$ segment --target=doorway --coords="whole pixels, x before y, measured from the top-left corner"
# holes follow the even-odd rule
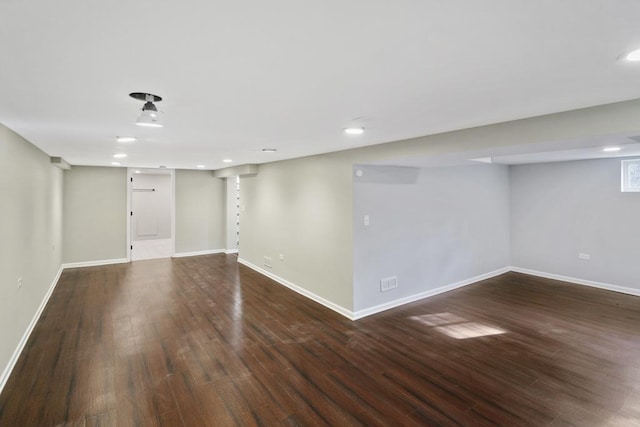
[[[129,240],[128,250],[132,261],[139,260],[171,257],[174,253],[174,171],[165,169],[129,169],[129,210],[128,214],[130,219],[128,228]]]

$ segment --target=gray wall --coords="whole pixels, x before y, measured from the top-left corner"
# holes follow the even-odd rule
[[[352,234],[351,225],[352,211],[351,164],[340,155],[326,155],[261,165],[257,176],[241,176],[241,189],[240,240],[239,257],[347,310],[351,310],[353,302],[352,279]],[[272,269],[263,265],[263,256],[272,257]],[[284,261],[279,260],[280,254],[284,256]]]
[[[640,193],[622,193],[620,189],[621,171],[619,158],[516,166],[511,166],[511,198],[512,260],[514,266],[544,272],[631,288],[640,289],[640,269],[638,262],[640,235]],[[578,252],[591,255],[591,261],[578,259]]]
[[[225,209],[225,179],[216,178],[208,171],[176,170],[175,180],[176,206],[176,228],[175,245],[177,254],[214,250],[223,250],[226,244],[225,225],[226,214]]]
[[[510,266],[509,213],[509,185],[508,166],[477,165],[456,167],[419,169],[407,168],[401,169],[382,166],[357,166],[353,169],[363,172],[361,177],[354,175],[354,243],[354,310],[358,311],[425,292]],[[385,292],[380,292],[380,279],[397,275],[399,287]],[[415,169],[415,180],[408,179],[408,172]],[[364,225],[364,215],[369,217],[369,226]]]
[[[49,156],[10,130],[0,124],[0,198],[1,202],[0,237],[0,375],[2,375],[19,343],[55,278],[62,262],[62,218],[63,172],[50,164]],[[22,277],[22,287],[18,289],[17,280]]]
[[[127,217],[127,172],[125,168],[74,166],[64,174],[64,257],[64,263],[88,262],[119,259],[127,258],[126,226]]]

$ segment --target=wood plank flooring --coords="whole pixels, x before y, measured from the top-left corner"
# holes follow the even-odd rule
[[[56,289],[0,397],[0,426],[392,426],[396,425],[457,426],[640,426],[640,298],[512,273],[354,322],[352,322],[236,263],[235,256],[213,255],[188,258],[151,260],[117,265],[65,270]]]

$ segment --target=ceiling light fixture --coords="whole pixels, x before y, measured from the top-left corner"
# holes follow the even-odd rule
[[[230,159],[224,159],[223,162],[226,163],[230,163],[234,160]]]
[[[200,169],[206,168],[205,167],[205,165],[197,165],[196,167]]]
[[[114,155],[113,153],[113,158],[121,159],[122,158],[126,158],[127,156],[127,154],[125,153],[115,153]]]
[[[616,152],[621,150],[621,147],[606,147],[601,150],[604,152]]]
[[[119,162],[111,162],[111,165],[116,166],[121,166],[121,163]]]
[[[137,92],[128,94],[133,98],[141,101],[145,101],[140,115],[134,124],[145,127],[164,127],[159,121],[159,113],[154,103],[162,101],[162,97],[153,94]]]
[[[117,142],[124,143],[137,141],[135,137],[126,137],[120,136],[116,138]]]
[[[344,132],[349,135],[360,135],[364,133],[364,128],[362,127],[350,127],[344,129]]]

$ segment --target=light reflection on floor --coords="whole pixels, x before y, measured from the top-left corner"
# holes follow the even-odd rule
[[[486,325],[476,322],[471,322],[464,318],[448,312],[409,317],[410,319],[418,322],[454,339],[464,339],[503,334],[508,331],[492,326]]]

